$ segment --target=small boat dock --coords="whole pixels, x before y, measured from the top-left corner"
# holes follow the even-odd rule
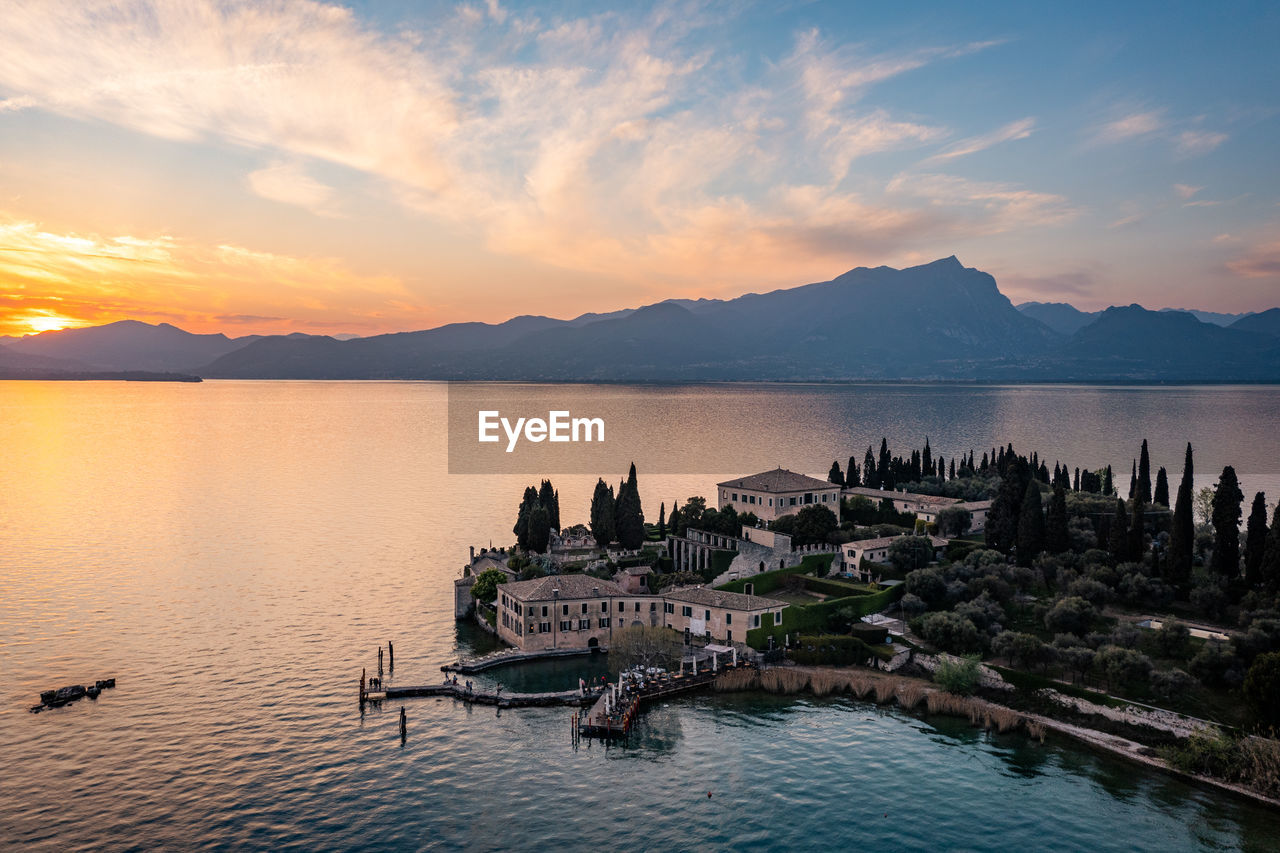
[[[572,648],[574,649],[550,649],[531,651],[524,651],[513,649],[501,651],[468,661],[460,661],[442,666],[441,671],[463,674],[479,673],[497,667],[512,664],[560,658],[578,657],[606,653],[602,649],[594,649]]]

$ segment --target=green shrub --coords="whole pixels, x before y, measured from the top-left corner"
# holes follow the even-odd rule
[[[980,658],[976,655],[968,655],[960,658],[943,657],[933,675],[933,680],[944,690],[955,695],[966,696],[974,693],[980,682]]]

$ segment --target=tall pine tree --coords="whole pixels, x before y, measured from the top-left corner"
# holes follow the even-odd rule
[[[828,475],[828,481],[839,486],[844,487],[845,483],[845,477],[839,466],[838,460],[834,460]]]
[[[1111,523],[1109,534],[1109,550],[1116,563],[1128,562],[1132,559],[1130,552],[1129,521],[1125,501],[1117,496],[1116,511]]]
[[[1280,590],[1280,506],[1277,506],[1273,514],[1271,526],[1266,538],[1263,556],[1258,574],[1264,587],[1274,594]]]
[[[631,463],[628,478],[620,486],[615,513],[615,530],[619,543],[624,549],[633,550],[639,548],[645,540],[644,521],[637,481],[635,465]]]
[[[660,512],[658,522],[658,530],[659,540],[665,542],[667,538],[667,529],[665,507],[665,501],[660,504]]]
[[[861,486],[861,480],[858,466],[854,456],[849,456],[845,478],[845,483],[846,487],[853,488]]]
[[[1068,523],[1069,519],[1066,501],[1065,487],[1059,483],[1054,489],[1049,505],[1046,520],[1046,549],[1052,554],[1061,554],[1071,549]]]
[[[1175,585],[1184,586],[1189,583],[1192,569],[1195,537],[1193,502],[1193,456],[1192,445],[1188,443],[1185,454],[1184,469],[1177,495],[1172,521],[1168,558],[1168,580]]]
[[[1152,501],[1152,485],[1148,443],[1145,438],[1142,443],[1137,471],[1137,488],[1136,495],[1143,505],[1149,505]]]
[[[1128,495],[1129,500],[1133,500],[1136,496],[1138,487],[1137,476],[1137,462],[1136,458],[1133,463],[1131,478]]]
[[[1247,523],[1246,541],[1244,550],[1245,580],[1248,586],[1255,587],[1261,583],[1263,559],[1265,552],[1267,533],[1267,516],[1265,496],[1264,492],[1257,492],[1251,506],[1251,510]]]
[[[1028,482],[1021,506],[1017,532],[1017,561],[1020,566],[1030,567],[1035,557],[1046,549],[1046,529],[1039,484],[1034,478]]]
[[[1212,504],[1212,522],[1215,532],[1215,542],[1211,564],[1213,570],[1230,580],[1238,576],[1240,559],[1239,529],[1242,513],[1243,494],[1240,489],[1236,475],[1232,466],[1225,466],[1215,489]]]
[[[603,479],[599,479],[593,493],[590,511],[590,526],[593,537],[600,548],[606,548],[614,539],[616,535],[615,508],[615,497],[612,487],[606,485]]]
[[[1166,470],[1162,465],[1158,470],[1156,480],[1152,501],[1155,504],[1167,507],[1170,507],[1169,494],[1169,488]]]

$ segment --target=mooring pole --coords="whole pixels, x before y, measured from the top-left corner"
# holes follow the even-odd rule
[[[378,655],[378,673],[380,679],[383,674],[383,649],[379,646]]]
[[[400,733],[403,742],[407,737],[407,718],[404,706],[400,707]]]
[[[362,674],[360,682],[359,697],[360,704],[363,705],[366,699],[366,672],[365,668],[362,668]]]
[[[394,650],[392,642],[388,640],[388,658],[389,656],[388,666],[389,670],[394,671]]]

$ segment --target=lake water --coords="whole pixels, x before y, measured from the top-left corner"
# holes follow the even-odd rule
[[[441,664],[489,643],[452,619],[450,590],[471,545],[506,544],[527,475],[450,475],[445,432],[447,389],[431,383],[0,383],[0,834],[0,844],[101,849],[382,849],[399,848],[828,849],[856,844],[874,849],[1275,850],[1280,843],[1280,815],[1056,742],[1038,746],[1019,736],[993,737],[948,720],[921,720],[855,702],[701,694],[653,708],[628,748],[572,747],[566,709],[469,709],[450,700],[407,700],[409,738],[400,744],[397,703],[360,712],[355,694],[361,667],[375,668],[379,644],[396,643],[398,683],[434,682]],[[1078,465],[1126,467],[1144,436],[1176,485],[1184,442],[1194,442],[1203,483],[1231,462],[1247,486],[1280,497],[1280,389],[907,386],[721,386],[654,388],[558,386],[538,392],[575,411],[607,393],[617,414],[644,423],[670,447],[698,447],[698,466],[678,474],[649,447],[622,447],[604,478],[616,482],[634,456],[647,515],[655,518],[658,502],[711,493],[715,480],[780,465],[815,475],[885,435],[902,451],[925,437],[945,456],[1006,442]],[[41,689],[117,676],[117,689],[58,711],[27,714]],[[562,662],[493,675],[513,689],[573,686],[588,663]],[[585,520],[595,473],[555,476],[565,521]]]

